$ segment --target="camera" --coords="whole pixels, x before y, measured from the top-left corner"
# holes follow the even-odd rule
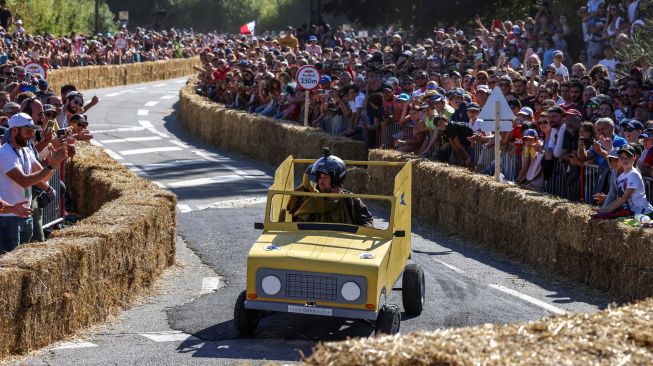
[[[66,129],[59,129],[57,132],[57,138],[61,139],[64,138],[65,138],[66,134]]]

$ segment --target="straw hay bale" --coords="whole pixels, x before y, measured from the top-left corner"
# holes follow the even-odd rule
[[[173,78],[195,74],[193,66],[199,64],[199,57],[192,58],[118,65],[93,66],[57,69],[48,73],[48,79],[53,90],[59,90],[62,85],[67,84],[73,84],[80,90],[94,89],[106,87],[132,84]]]
[[[281,121],[233,110],[225,109],[222,105],[209,101],[205,98],[195,94],[193,83],[189,83],[180,92],[180,104],[179,115],[182,126],[192,135],[203,141],[272,165],[277,165],[290,155],[306,158],[317,157],[321,156],[321,147],[326,146],[330,147],[332,153],[344,159],[357,160],[366,160],[365,143],[337,136],[333,136],[315,128],[302,126],[286,121]]]
[[[78,144],[78,157],[69,163],[67,176],[71,189],[86,201],[93,201],[80,210],[90,215],[74,226],[60,231],[55,231],[46,243],[23,245],[0,258],[0,286],[11,294],[0,308],[0,338],[3,342],[0,348],[0,356],[12,353],[23,352],[49,344],[93,323],[105,320],[108,315],[128,305],[143,287],[150,286],[163,269],[174,263],[176,218],[175,213],[176,197],[172,193],[164,191],[134,174],[106,156],[99,148],[86,144]]]
[[[370,150],[369,160],[402,161],[413,160],[413,217],[446,233],[454,234],[478,246],[494,250],[542,271],[558,276],[585,283],[595,288],[609,293],[622,301],[640,299],[653,295],[653,272],[650,265],[653,261],[653,232],[626,226],[616,222],[590,220],[591,209],[588,205],[577,204],[545,194],[524,190],[515,186],[497,183],[490,177],[473,174],[463,168],[440,163],[415,159],[414,155],[386,150]],[[389,194],[395,172],[388,168],[369,167],[368,191]]]
[[[578,314],[553,317],[523,324],[507,325],[488,324],[475,327],[439,330],[431,332],[416,332],[412,334],[371,338],[350,339],[346,341],[320,344],[311,356],[302,363],[309,365],[545,365],[588,365],[649,364],[653,356],[653,329],[650,325],[653,314],[653,298],[632,305],[609,309],[592,314]]]

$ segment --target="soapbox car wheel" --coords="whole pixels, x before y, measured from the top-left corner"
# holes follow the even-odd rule
[[[255,330],[262,315],[262,312],[258,310],[246,309],[245,306],[246,292],[242,291],[238,297],[235,305],[234,312],[234,325],[236,329],[240,334],[245,336],[253,334]]]
[[[410,263],[405,266],[402,281],[402,300],[405,313],[411,316],[417,316],[421,314],[425,300],[425,279],[423,270],[419,264],[415,263]]]
[[[397,305],[384,304],[379,311],[376,321],[375,326],[375,335],[382,335],[384,334],[393,335],[399,332],[400,328],[401,316],[400,311]]]

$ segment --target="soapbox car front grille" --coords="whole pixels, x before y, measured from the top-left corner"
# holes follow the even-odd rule
[[[337,300],[337,277],[323,276],[300,273],[286,273],[286,296],[290,298],[296,298],[335,301]]]

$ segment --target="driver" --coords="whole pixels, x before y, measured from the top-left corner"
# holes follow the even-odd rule
[[[368,227],[373,228],[373,217],[360,198],[339,198],[309,197],[304,200],[299,208],[293,213],[294,221],[303,222],[314,222],[337,223],[348,224]],[[328,149],[324,149],[324,156],[316,161],[310,170],[310,174],[317,182],[317,191],[321,193],[350,194],[352,193],[340,188],[346,176],[347,167],[343,160],[330,154]]]

